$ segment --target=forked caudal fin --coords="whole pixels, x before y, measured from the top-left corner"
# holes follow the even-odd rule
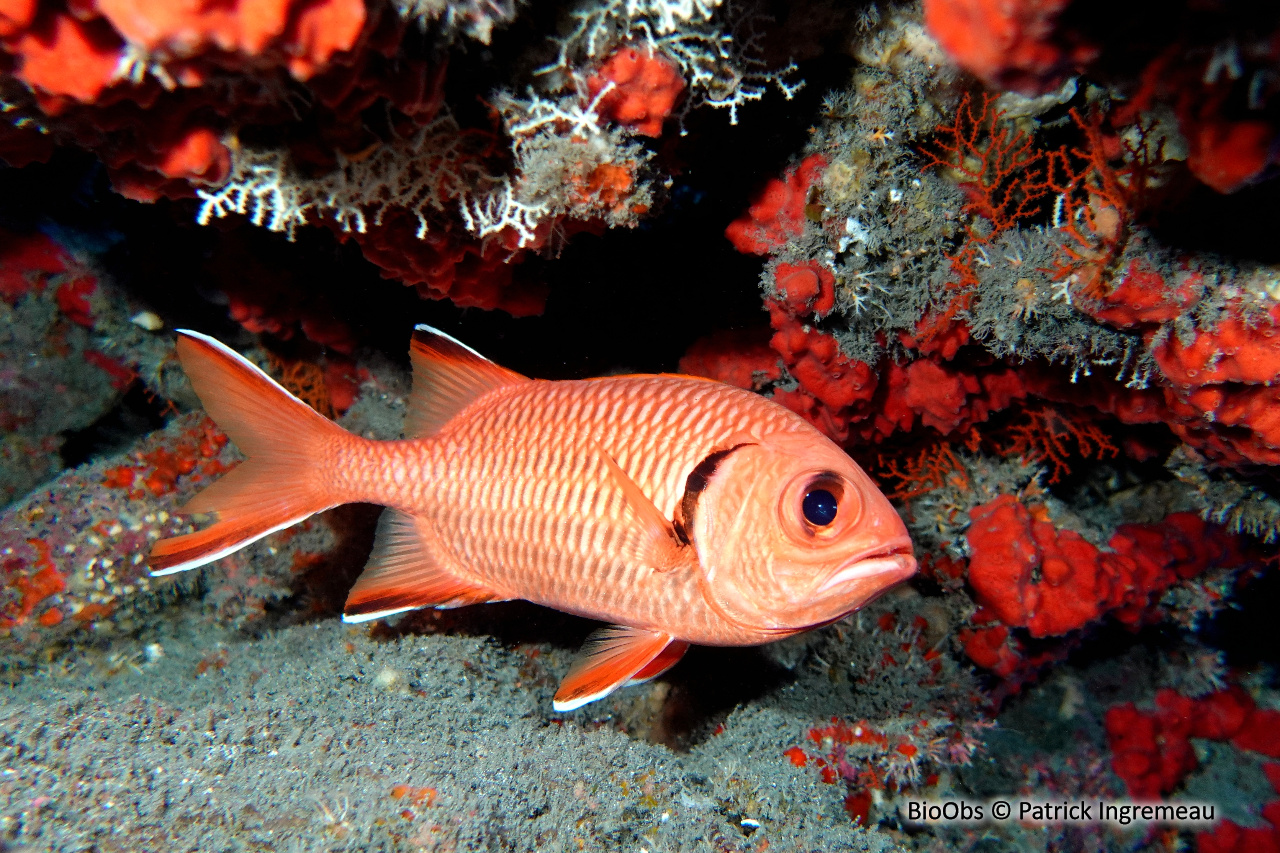
[[[296,523],[313,514],[345,502],[331,487],[332,475],[323,464],[341,444],[359,440],[309,407],[245,358],[211,337],[180,329],[176,348],[184,368],[207,412],[249,459],[198,494],[182,508],[185,513],[212,513],[217,521],[199,531],[158,541],[147,559],[153,575],[165,575],[192,569],[225,556],[271,533]]]

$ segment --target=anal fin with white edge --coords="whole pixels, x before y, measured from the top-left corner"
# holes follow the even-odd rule
[[[386,509],[380,519],[373,549],[365,568],[348,595],[343,618],[348,623],[363,622],[411,610],[430,607],[444,609],[485,602],[505,600],[499,593],[459,577],[448,568],[448,558],[431,545],[435,537],[428,522],[397,510]]]
[[[628,683],[643,681],[659,675],[675,663],[688,647],[687,643],[663,632],[613,625],[600,629],[588,637],[570,670],[561,683],[553,699],[553,708],[558,712],[570,711],[602,698]],[[671,654],[666,653],[673,646]]]
[[[673,640],[654,658],[644,667],[629,679],[624,686],[631,686],[645,683],[662,675],[678,663],[687,651],[690,645],[687,641],[679,640]]]

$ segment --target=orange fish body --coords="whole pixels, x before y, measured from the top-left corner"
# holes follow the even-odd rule
[[[844,617],[916,570],[905,526],[872,481],[846,454],[794,413],[745,390],[691,376],[645,375],[556,382],[531,380],[496,365],[441,332],[419,326],[411,350],[415,385],[402,441],[372,441],[352,435],[308,408],[243,358],[211,338],[184,331],[177,346],[184,365],[208,411],[250,459],[193,499],[185,511],[216,513],[216,522],[201,531],[157,542],[149,560],[155,575],[203,565],[323,509],[355,501],[387,505],[369,563],[349,595],[344,619],[357,622],[424,607],[444,607],[520,598],[613,624],[592,636],[555,696],[555,708],[566,711],[667,670],[691,644],[746,645],[766,642]]]

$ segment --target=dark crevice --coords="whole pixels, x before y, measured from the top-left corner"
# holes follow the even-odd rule
[[[94,459],[122,452],[150,433],[164,425],[166,412],[163,401],[148,393],[142,383],[134,382],[117,405],[93,423],[82,429],[64,433],[64,442],[59,452],[65,467],[74,468]]]

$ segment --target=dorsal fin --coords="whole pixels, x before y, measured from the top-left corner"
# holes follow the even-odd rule
[[[435,434],[462,409],[492,389],[532,380],[493,363],[469,347],[437,329],[426,325],[417,325],[413,334],[410,351],[413,374],[413,386],[405,422],[405,438],[424,438]]]
[[[503,600],[500,594],[459,577],[451,569],[449,557],[433,544],[434,538],[429,522],[393,509],[386,509],[380,519],[373,549],[365,569],[350,592],[344,610],[344,621],[350,623],[380,618],[409,610],[431,607],[445,609],[483,602]]]

